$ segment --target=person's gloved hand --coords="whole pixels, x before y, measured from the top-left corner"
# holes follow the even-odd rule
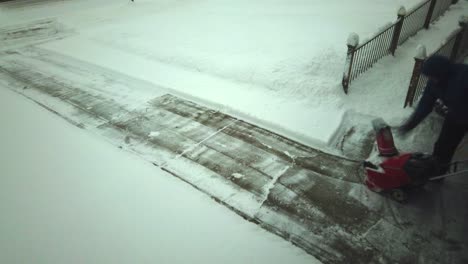
[[[410,131],[415,128],[418,124],[419,122],[415,119],[414,114],[413,115],[399,126],[397,130],[400,135],[403,136],[407,135],[409,131]]]
[[[411,129],[408,125],[409,124],[405,123],[401,125],[397,128],[397,131],[399,134],[403,136],[407,134]]]
[[[414,128],[408,125],[412,125],[408,123],[409,122],[404,122],[403,124],[392,127],[392,129],[394,132],[395,136],[399,138],[404,139],[409,136],[409,132]]]

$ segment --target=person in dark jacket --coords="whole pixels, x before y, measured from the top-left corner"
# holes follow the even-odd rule
[[[433,155],[441,165],[441,169],[438,173],[439,175],[447,172],[448,167],[443,165],[450,163],[459,144],[468,130],[468,65],[451,63],[448,58],[440,56],[431,56],[423,63],[422,72],[429,79],[422,96],[415,110],[408,120],[400,127],[400,133],[405,134],[414,128],[426,117],[432,112],[435,103],[438,99],[442,101],[448,109],[441,131],[435,144],[433,150]]]

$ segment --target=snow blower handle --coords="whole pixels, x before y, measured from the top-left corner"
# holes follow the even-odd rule
[[[445,174],[438,176],[430,178],[429,177],[429,181],[433,181],[443,179],[445,178],[454,176],[459,175],[466,173],[468,173],[468,170],[464,170],[460,171],[452,173]]]
[[[458,165],[461,164],[468,164],[468,160],[458,160],[460,161],[456,161],[448,163],[447,166],[449,166],[451,172],[441,175],[429,178],[430,181],[443,179],[445,178],[463,174],[466,173],[468,174],[468,169],[460,170],[462,171],[457,171],[458,169]]]

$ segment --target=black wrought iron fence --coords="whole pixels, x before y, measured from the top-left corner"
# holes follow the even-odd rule
[[[448,9],[450,5],[454,3],[454,1],[450,0],[437,0],[436,2],[435,0],[435,5],[432,16],[430,21],[432,22],[436,20],[438,18]]]
[[[378,33],[372,38],[362,44],[354,41],[347,43],[348,48],[342,82],[343,89],[347,94],[350,83],[360,75],[372,67],[380,59],[390,54],[395,55],[396,48],[410,37],[416,34],[422,28],[428,28],[430,23],[436,19],[446,11],[450,5],[457,2],[459,0],[426,0],[407,13],[403,7],[399,9],[397,21],[385,28]]]
[[[436,55],[444,56],[455,62],[461,62],[468,54],[468,19],[463,16],[459,23],[460,28],[453,32],[441,46],[441,47],[431,54],[429,57]],[[414,103],[418,101],[421,96],[428,81],[427,77],[421,74],[421,69],[426,57],[425,52],[418,51],[418,56],[415,57],[415,63],[407,94],[404,105],[404,107],[409,106],[413,106]]]
[[[362,73],[367,70],[381,58],[391,53],[389,47],[395,25],[391,25],[382,31],[374,37],[368,41],[356,47],[350,42],[348,40],[348,54],[343,81],[343,86],[345,89],[346,94],[347,92],[347,88],[351,80],[353,80]]]
[[[421,29],[425,26],[425,20],[427,16],[430,7],[431,1],[426,1],[417,6],[410,11],[409,11],[404,20],[403,25],[398,44],[400,45],[404,42],[410,37],[414,35]]]

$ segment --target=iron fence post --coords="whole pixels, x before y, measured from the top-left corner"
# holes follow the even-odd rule
[[[421,45],[420,44],[417,48],[417,54],[414,58],[415,62],[407,94],[404,105],[405,109],[408,105],[412,107],[413,103],[415,94],[419,82],[422,66],[426,58],[426,50],[425,46]]]
[[[342,84],[344,92],[347,94],[351,76],[352,69],[354,58],[355,52],[359,42],[359,36],[355,33],[351,33],[349,37],[348,36],[347,46],[348,50],[347,51],[347,56],[345,64],[345,67],[343,75]]]
[[[406,14],[406,10],[403,6],[399,8],[398,13],[398,17],[397,22],[395,25],[391,42],[390,49],[391,52],[394,57],[398,44],[399,40],[399,39]]]
[[[460,46],[464,33],[465,35],[465,30],[467,30],[467,22],[465,18],[463,17],[459,20],[459,24],[461,28],[456,37],[455,40],[449,59],[453,62],[457,60],[457,55],[459,54]]]
[[[429,25],[431,21],[432,16],[435,6],[437,0],[431,0],[431,1],[428,12],[426,16],[426,19],[424,24],[424,28],[427,29],[429,28]]]

